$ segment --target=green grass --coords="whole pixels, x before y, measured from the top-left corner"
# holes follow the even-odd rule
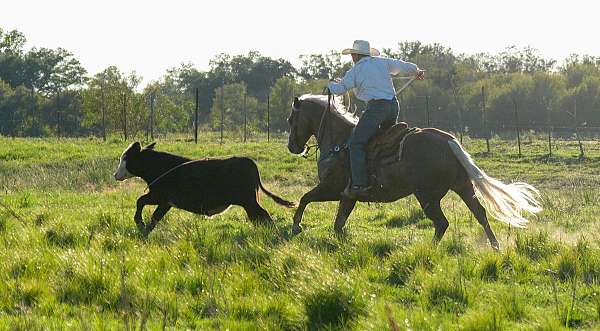
[[[570,141],[558,141],[552,157],[546,156],[546,145],[542,139],[524,138],[523,156],[519,157],[514,142],[492,139],[492,154],[484,153],[486,142],[466,139],[464,144],[487,173],[506,181],[528,181],[542,191],[544,209],[526,229],[515,229],[493,220],[491,224],[501,244],[500,252],[492,251],[479,224],[455,194],[449,194],[441,204],[451,225],[440,245],[432,245],[433,227],[412,197],[389,204],[359,204],[351,216],[344,236],[337,236],[332,232],[336,203],[315,203],[308,206],[303,221],[305,231],[296,237],[289,234],[294,210],[283,209],[263,195],[261,204],[275,217],[275,227],[253,226],[238,207],[210,219],[177,210],[171,211],[146,240],[138,235],[133,219],[135,200],[146,188],[137,178],[119,184],[111,178],[126,143],[111,138],[107,144],[95,139],[0,139],[0,284],[0,329],[191,329],[294,330],[331,329],[385,330],[394,325],[400,329],[427,330],[450,329],[479,330],[552,330],[569,327],[600,329],[600,170],[600,144],[585,141],[586,159],[578,161],[578,145]],[[197,145],[177,138],[157,142],[157,149],[197,158],[211,156],[248,155],[257,161],[265,187],[295,202],[316,183],[315,159],[307,160],[289,154],[283,141],[218,144],[213,136],[208,140]],[[148,207],[143,216],[148,219],[152,211]]]

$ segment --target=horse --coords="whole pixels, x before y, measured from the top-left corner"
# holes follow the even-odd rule
[[[436,244],[441,240],[449,224],[440,206],[441,199],[451,190],[458,194],[483,228],[491,246],[497,251],[500,246],[488,221],[485,205],[492,216],[501,221],[516,227],[523,228],[527,223],[524,212],[535,214],[542,210],[537,189],[529,184],[521,182],[506,184],[489,176],[477,166],[471,157],[451,134],[438,129],[426,128],[406,135],[397,146],[398,160],[378,169],[380,185],[373,186],[369,197],[359,201],[374,202],[392,202],[411,195],[415,196],[425,214],[433,223],[435,230],[433,240]],[[287,149],[293,154],[305,154],[308,148],[307,141],[314,136],[321,153],[318,164],[320,174],[322,170],[324,157],[338,151],[346,145],[358,118],[350,112],[334,97],[332,102],[325,95],[308,95],[294,98],[291,112],[287,120],[290,128]],[[357,202],[342,195],[350,177],[348,167],[327,172],[325,178],[320,178],[319,184],[301,197],[293,220],[292,233],[297,234],[302,231],[301,222],[305,208],[310,202],[340,201],[334,223],[334,230],[338,233],[342,232],[348,218]]]

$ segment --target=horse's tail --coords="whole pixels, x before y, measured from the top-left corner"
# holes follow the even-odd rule
[[[523,215],[523,210],[533,214],[540,212],[542,208],[538,200],[539,196],[539,191],[531,185],[523,182],[517,182],[510,184],[505,184],[498,180],[489,176],[477,166],[469,154],[463,148],[458,141],[454,139],[448,141],[450,147],[454,154],[466,171],[478,197],[482,200],[484,205],[491,215],[497,219],[510,225],[521,228],[525,226],[528,221]]]

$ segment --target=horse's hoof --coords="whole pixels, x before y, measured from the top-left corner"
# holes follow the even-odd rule
[[[496,240],[495,242],[491,242],[491,247],[495,250],[493,251],[498,251],[500,250],[500,246],[498,242]]]
[[[343,234],[344,232],[345,231],[343,226],[334,226],[334,230],[336,234]]]
[[[296,235],[300,234],[303,230],[302,226],[300,225],[293,225],[292,228],[292,235]]]

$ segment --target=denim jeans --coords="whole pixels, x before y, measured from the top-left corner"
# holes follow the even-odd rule
[[[380,127],[387,128],[395,124],[397,119],[399,108],[396,98],[389,100],[372,100],[367,103],[367,108],[361,117],[357,125],[354,129],[350,138],[349,143],[350,159],[351,163],[352,185],[364,186],[368,186],[368,179],[365,148],[371,137],[378,131]]]

